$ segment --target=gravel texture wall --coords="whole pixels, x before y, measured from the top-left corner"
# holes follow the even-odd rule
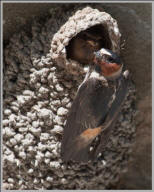
[[[131,145],[134,139],[135,126],[133,121],[135,113],[134,102],[135,98],[134,85],[131,84],[129,93],[124,104],[122,114],[116,126],[116,131],[113,132],[105,154],[97,163],[85,165],[78,165],[74,164],[66,165],[60,160],[60,154],[61,136],[68,112],[76,92],[78,86],[83,78],[83,73],[77,77],[71,73],[66,72],[66,69],[58,65],[51,56],[50,47],[52,37],[68,19],[79,7],[75,5],[57,6],[53,5],[47,15],[40,20],[40,17],[32,19],[32,25],[27,18],[27,23],[23,22],[25,26],[29,26],[26,32],[21,31],[10,38],[8,34],[4,36],[6,44],[4,52],[4,100],[3,143],[4,189],[104,189],[116,187],[121,188],[135,188],[139,186],[142,188],[149,188],[151,183],[150,176],[150,165],[146,173],[141,173],[147,177],[145,185],[141,186],[139,181],[137,184],[132,182],[132,186],[127,184],[126,180],[121,179],[122,183],[117,187],[117,182],[122,171],[126,171],[127,165],[132,148]],[[114,5],[110,4],[103,6],[113,16],[115,16],[118,21],[122,34],[127,41],[125,47],[125,51],[122,52],[123,59],[126,65],[131,71],[138,90],[139,106],[142,111],[142,118],[146,108],[149,115],[147,122],[147,129],[142,123],[142,131],[141,135],[148,132],[149,136],[147,135],[145,144],[150,144],[150,122],[151,120],[149,112],[151,107],[150,102],[150,85],[151,77],[142,75],[143,79],[142,86],[140,76],[143,69],[149,71],[150,67],[150,53],[143,56],[141,64],[146,59],[147,65],[142,64],[142,68],[136,69],[139,64],[140,51],[135,51],[136,59],[132,62],[131,58],[134,53],[131,47],[131,37],[140,45],[144,42],[144,47],[138,46],[144,50],[146,46],[150,49],[150,24],[143,20],[139,20],[140,16],[128,6],[118,4]],[[128,23],[131,21],[130,25],[136,26],[135,32],[128,30],[129,26],[125,24],[125,18],[129,15]],[[7,29],[7,14],[4,12],[5,25],[4,29],[9,31],[9,26]],[[128,177],[132,178],[132,173],[128,171],[122,178]],[[39,4],[32,14],[38,14],[37,10],[41,9]],[[44,4],[41,13],[49,6]],[[141,121],[137,118],[138,127],[141,127]],[[141,32],[141,27],[143,31],[147,31],[146,36]],[[147,92],[141,93],[146,86]],[[130,166],[130,170],[135,171],[134,167]],[[150,158],[150,150],[147,154],[149,160]],[[20,5],[21,10],[26,7]],[[143,152],[146,145],[142,145]],[[80,9],[86,5],[80,5]],[[143,168],[145,162],[141,163]],[[8,9],[9,5],[3,8]],[[145,107],[145,97],[147,102]],[[97,7],[95,4],[91,7]],[[138,154],[141,152],[137,150]]]

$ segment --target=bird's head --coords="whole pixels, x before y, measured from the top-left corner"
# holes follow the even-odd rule
[[[100,51],[94,52],[94,64],[101,74],[102,75],[107,78],[110,79],[115,79],[119,77],[122,71],[123,64],[122,64],[119,56],[115,53],[110,50],[102,48],[102,49],[98,50]]]

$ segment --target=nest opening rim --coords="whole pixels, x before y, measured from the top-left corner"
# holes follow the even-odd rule
[[[88,29],[82,30],[70,39],[68,43],[65,47],[66,53],[66,59],[75,60],[77,62],[81,63],[81,62],[73,58],[71,54],[71,46],[74,40],[75,39],[79,37],[80,37],[83,32],[87,32],[90,33],[95,36],[95,32],[100,35],[100,33],[102,37],[100,41],[101,43],[101,48],[104,48],[112,50],[112,42],[109,32],[108,27],[106,23],[99,23],[87,28]],[[96,50],[97,51],[100,49]]]

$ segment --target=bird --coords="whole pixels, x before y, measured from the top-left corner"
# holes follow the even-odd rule
[[[73,38],[72,39],[69,44],[66,48],[67,52],[67,57],[73,60],[75,60],[79,62],[79,63],[86,64],[90,63],[91,59],[92,61],[94,51],[96,51],[100,49],[102,45],[102,38],[99,33],[98,35],[95,31],[95,34],[91,33],[93,32],[85,31],[83,31],[78,34],[78,35]]]
[[[63,161],[66,162],[74,161],[77,162],[86,162],[93,161],[97,160],[98,154],[104,150],[113,129],[121,111],[121,107],[123,103],[128,91],[129,79],[129,71],[127,70],[123,71],[123,64],[119,56],[111,50],[105,48],[101,48],[101,49],[93,53],[93,57],[87,73],[83,81],[79,87],[76,94],[75,98],[70,109],[64,129],[61,148],[61,156]],[[92,143],[99,135],[101,138],[99,145],[91,153],[90,148]]]

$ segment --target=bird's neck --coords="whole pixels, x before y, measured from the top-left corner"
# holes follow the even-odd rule
[[[108,72],[108,74],[103,72],[103,74],[107,80],[111,81],[115,81],[116,80],[121,76],[122,72],[123,65],[120,66],[116,69],[118,70],[114,70],[109,74]],[[111,72],[111,69],[110,70]],[[105,70],[105,72],[106,72],[106,71]]]

